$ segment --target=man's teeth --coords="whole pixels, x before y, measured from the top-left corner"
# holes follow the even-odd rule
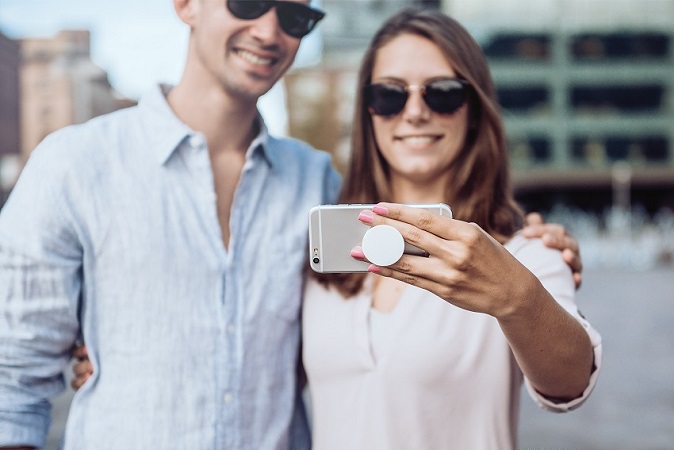
[[[245,50],[241,50],[237,53],[244,59],[252,64],[261,65],[267,66],[272,64],[272,58],[264,58]]]

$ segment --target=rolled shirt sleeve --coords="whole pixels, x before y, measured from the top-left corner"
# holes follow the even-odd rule
[[[81,249],[77,241],[76,233],[69,225],[66,173],[50,152],[53,142],[59,138],[47,139],[34,153],[0,215],[0,446],[17,445],[44,446],[50,420],[50,399],[64,389],[65,384],[62,372],[69,359],[69,352],[79,330],[77,314],[81,282]],[[63,190],[54,190],[52,186],[62,186]]]
[[[594,367],[588,385],[580,396],[568,402],[560,403],[553,402],[536,391],[531,385],[529,381],[525,378],[525,386],[529,394],[539,407],[552,412],[566,412],[574,410],[583,404],[588,398],[595,388],[599,375],[602,363],[602,344],[600,334],[592,327],[588,321],[581,317],[575,316],[589,335],[594,354]]]

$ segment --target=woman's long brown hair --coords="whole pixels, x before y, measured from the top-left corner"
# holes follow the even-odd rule
[[[451,206],[456,219],[476,223],[501,243],[506,242],[523,224],[523,212],[514,199],[510,182],[506,138],[493,82],[482,50],[463,26],[453,19],[435,10],[410,8],[401,11],[386,21],[375,35],[364,55],[359,73],[352,136],[352,152],[338,203],[376,203],[382,201],[392,201],[388,165],[378,149],[374,135],[371,117],[364,102],[363,89],[369,83],[378,50],[400,34],[411,34],[423,37],[437,45],[458,76],[470,83],[469,125],[463,146],[447,169],[451,172],[445,194],[446,202]],[[337,288],[346,298],[355,295],[362,287],[366,274],[314,274],[322,284]]]

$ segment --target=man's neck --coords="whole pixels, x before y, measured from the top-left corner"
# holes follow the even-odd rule
[[[194,89],[181,82],[169,92],[167,100],[177,117],[192,129],[201,133],[205,136],[211,153],[230,152],[245,152],[256,135],[258,130],[257,117],[257,108],[255,102],[233,99],[220,89]]]

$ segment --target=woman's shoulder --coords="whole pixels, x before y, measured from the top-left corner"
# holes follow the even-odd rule
[[[530,270],[536,274],[542,271],[548,272],[551,270],[557,271],[558,270],[565,272],[571,270],[563,259],[561,251],[556,249],[547,247],[543,242],[541,238],[530,238],[523,236],[522,232],[518,231],[505,245],[506,249]]]
[[[561,254],[558,250],[547,247],[541,238],[530,238],[523,235],[522,230],[518,230],[504,245],[507,250],[516,257],[519,255],[533,253],[542,255],[546,254],[559,254],[561,259]]]

